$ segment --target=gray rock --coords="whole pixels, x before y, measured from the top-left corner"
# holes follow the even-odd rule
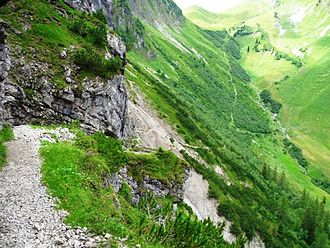
[[[65,72],[64,74],[66,82],[70,84],[75,82],[73,81],[75,80],[73,80],[71,75],[72,71],[70,67],[66,66],[65,67]]]
[[[89,248],[93,248],[98,246],[96,245],[94,245],[96,244],[89,241],[87,241],[84,245],[84,247]]]
[[[48,64],[40,61],[32,61],[26,62],[23,55],[18,55],[19,59],[15,59],[11,54],[16,52],[16,48],[11,52],[5,42],[6,35],[5,30],[6,24],[0,21],[0,110],[0,126],[5,123],[13,125],[19,125],[29,123],[45,124],[68,123],[72,121],[79,121],[81,125],[87,132],[92,133],[98,131],[102,131],[109,135],[120,138],[124,135],[125,129],[127,106],[127,93],[124,83],[126,78],[121,75],[117,75],[111,80],[106,81],[85,79],[80,89],[76,87],[72,78],[72,68],[65,66],[65,77],[67,82],[73,84],[62,90],[56,87],[52,81],[54,76]],[[113,55],[121,55],[124,59],[126,50],[121,40],[113,37],[111,39],[113,46]],[[11,80],[8,77],[9,73],[14,75]],[[17,53],[21,52],[18,47]]]
[[[131,187],[132,198],[131,200],[133,204],[138,204],[141,197],[146,195],[146,191],[151,193],[158,197],[166,197],[167,195],[171,195],[179,200],[183,200],[184,192],[183,185],[174,182],[169,185],[166,185],[159,181],[154,179],[148,178],[149,177],[144,178],[142,182],[138,182],[128,175],[127,167],[123,167],[119,172],[114,175],[108,176],[104,178],[104,187],[107,188],[111,186],[118,193],[124,183],[126,183]],[[184,182],[186,181],[189,175],[190,170],[186,168]]]
[[[65,2],[74,8],[75,8],[82,11],[90,12],[94,12],[99,10],[103,10],[108,20],[109,24],[113,24],[113,12],[112,14],[113,6],[113,0],[65,0]]]
[[[113,54],[116,55],[120,56],[121,59],[125,59],[126,55],[126,47],[124,43],[121,38],[109,32],[107,35],[107,41],[110,48],[111,46]]]
[[[67,50],[65,49],[60,53],[59,57],[62,59],[66,59],[67,57]]]
[[[74,103],[75,99],[74,93],[72,89],[69,87],[67,88],[65,88],[62,93],[62,97],[63,99],[68,101],[72,103]]]
[[[40,231],[41,229],[40,225],[37,223],[35,223],[33,227],[36,231]]]
[[[6,44],[7,32],[6,34],[5,28],[7,27],[7,23],[4,22],[0,20],[0,81],[5,79],[6,78],[7,78],[9,70],[11,66],[11,62],[9,56],[9,49]]]

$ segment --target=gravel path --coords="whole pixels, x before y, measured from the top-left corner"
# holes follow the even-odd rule
[[[7,144],[8,152],[8,163],[0,173],[0,248],[12,248],[16,247],[20,248],[63,247],[97,247],[99,243],[106,240],[100,237],[92,237],[87,233],[86,229],[73,229],[63,224],[63,219],[67,213],[55,209],[56,201],[47,194],[47,189],[41,183],[40,167],[42,162],[39,156],[40,141],[43,139],[52,140],[51,136],[47,130],[36,129],[26,126],[20,126],[14,128],[15,139]],[[65,128],[58,131],[50,131],[61,139],[69,139],[73,137]]]

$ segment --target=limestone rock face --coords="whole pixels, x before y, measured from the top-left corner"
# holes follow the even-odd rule
[[[135,22],[132,20],[132,16],[138,17],[145,22],[151,25],[156,26],[180,26],[186,21],[181,10],[175,3],[174,1],[168,0],[155,0],[151,1],[147,0],[128,0],[126,5],[120,5],[116,4],[114,0],[65,0],[65,2],[76,9],[88,12],[94,12],[99,10],[103,10],[108,20],[110,25],[116,28],[121,27],[126,27],[129,22]]]
[[[102,10],[105,14],[107,18],[110,25],[111,26],[113,26],[112,9],[113,11],[113,0],[65,0],[65,2],[74,8],[83,11],[90,12],[94,12],[100,10]]]
[[[184,24],[185,19],[181,10],[175,3],[174,1],[166,0],[155,0],[151,1],[147,0],[129,0],[128,5],[132,12],[142,20],[145,22],[158,28],[159,27],[163,26],[178,27]]]
[[[125,60],[126,54],[126,46],[121,38],[117,36],[110,33],[108,33],[107,38],[108,45],[112,48],[112,52],[114,55],[118,55],[123,60]]]
[[[53,81],[54,76],[49,64],[36,60],[26,61],[23,54],[12,56],[9,48],[5,43],[6,34],[4,28],[4,24],[0,25],[0,120],[0,124],[7,123],[14,125],[18,125],[30,123],[47,124],[59,123],[75,121],[79,121],[82,127],[88,132],[92,133],[97,131],[101,131],[113,136],[121,138],[124,134],[125,128],[127,105],[127,93],[124,83],[126,78],[121,75],[116,75],[113,79],[105,81],[97,78],[92,80],[87,78],[83,80],[82,84],[78,86],[71,78],[71,69],[67,67],[66,74],[67,87],[63,88],[56,87]],[[111,47],[115,52],[117,49],[124,58],[126,50],[123,44],[119,51],[117,47]]]
[[[131,189],[132,196],[131,200],[133,204],[138,204],[141,197],[145,197],[148,191],[154,195],[154,196],[164,198],[169,195],[173,197],[179,201],[183,201],[184,193],[183,185],[171,181],[169,185],[166,185],[160,181],[155,179],[149,178],[148,176],[144,177],[141,182],[135,181],[132,177],[128,175],[128,171],[127,167],[125,167],[121,169],[120,168],[119,172],[113,175],[109,175],[104,178],[104,187],[107,188],[111,185],[117,193],[119,191],[124,183],[128,184]],[[185,177],[183,181],[186,181],[190,173],[190,169],[186,169],[184,177]]]

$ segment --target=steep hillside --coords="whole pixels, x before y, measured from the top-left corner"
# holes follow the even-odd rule
[[[6,158],[4,143],[13,137],[9,129],[5,125],[0,134],[1,148],[1,182],[0,247],[42,246],[53,247],[137,246],[148,247],[172,247],[181,242],[187,247],[204,245],[210,247],[241,247],[245,242],[243,238],[230,246],[222,237],[223,226],[196,218],[189,207],[183,203],[183,186],[190,170],[186,162],[171,152],[159,147],[150,147],[146,150],[138,149],[124,149],[123,142],[118,139],[130,134],[129,126],[127,90],[124,84],[125,78],[122,74],[126,63],[126,48],[119,36],[105,24],[109,20],[101,12],[83,13],[71,8],[62,1],[11,1],[1,9],[0,39],[1,125],[7,123],[14,126],[15,141],[8,145],[8,164],[4,165]],[[70,124],[65,141],[57,136],[61,129],[52,130],[51,126],[41,130],[17,124]],[[56,198],[60,208],[69,214],[58,213],[52,198],[47,193],[42,183],[47,186],[50,193]],[[46,141],[41,149],[44,164],[38,156],[38,150],[44,137]],[[61,222],[66,215],[66,225]],[[88,135],[82,130],[95,134]],[[16,195],[9,199],[8,194]]]
[[[187,160],[194,164],[197,170],[210,180],[210,195],[220,201],[219,212],[235,223],[233,229],[239,226],[246,232],[251,231],[251,223],[248,228],[244,228],[245,218],[237,217],[244,215],[240,210],[247,209],[251,213],[264,203],[261,191],[253,191],[262,185],[258,185],[261,171],[263,167],[278,168],[286,173],[291,185],[301,190],[306,187],[313,196],[324,197],[329,197],[324,191],[312,184],[310,177],[304,175],[303,170],[293,158],[286,153],[286,149],[282,141],[286,137],[281,132],[277,132],[278,124],[272,121],[270,117],[259,104],[259,98],[247,83],[250,79],[239,65],[237,60],[240,56],[237,44],[227,32],[209,32],[198,29],[188,21],[179,28],[147,26],[148,20],[144,20],[147,36],[146,41],[149,51],[134,50],[128,53],[128,60],[127,75],[130,81],[136,82],[145,93],[158,111],[160,115],[175,126],[185,139],[209,164],[219,166],[224,170],[237,188],[226,188],[225,178],[217,178],[215,172],[204,170],[186,156]],[[280,245],[265,236],[270,247]],[[259,220],[254,231],[263,232]],[[237,192],[249,198],[237,198]],[[259,203],[252,204],[248,199],[254,199]],[[293,207],[297,203],[291,202]],[[228,214],[234,212],[233,216]],[[251,185],[245,187],[241,185]]]
[[[252,2],[266,7],[261,15],[245,15],[256,9],[249,6],[248,1],[243,5],[220,14],[211,14],[196,9],[192,9],[186,13],[189,19],[206,28],[218,29],[227,28],[235,35],[243,53],[241,63],[248,71],[259,90],[268,89],[278,101],[283,104],[283,109],[280,113],[280,119],[293,139],[303,150],[310,163],[309,175],[313,178],[313,182],[329,192],[329,172],[328,168],[330,151],[328,145],[330,127],[328,123],[330,112],[324,107],[328,105],[328,86],[329,76],[328,72],[329,64],[329,32],[330,28],[329,1],[275,1],[271,7],[269,2]],[[208,21],[202,24],[198,13],[212,17],[217,16],[217,22]],[[242,22],[244,22],[246,33],[235,32],[243,27]],[[301,68],[292,63],[293,59],[302,63]],[[233,28],[226,26],[230,21]],[[234,18],[236,22],[231,23]]]
[[[41,151],[44,161],[42,172],[44,181],[53,195],[59,199],[59,206],[69,212],[66,221],[69,225],[84,227],[95,233],[107,236],[117,246],[166,247],[329,247],[329,195],[310,181],[310,177],[304,174],[306,165],[300,150],[288,139],[272,112],[277,111],[280,105],[266,93],[262,99],[251,85],[259,77],[244,70],[240,63],[247,58],[247,49],[242,51],[240,36],[244,37],[245,27],[238,26],[231,30],[210,31],[201,29],[185,18],[174,2],[162,0],[152,1],[134,0],[101,1],[97,0],[52,1],[12,0],[1,10],[2,32],[1,50],[6,71],[0,79],[3,85],[1,93],[4,121],[15,125],[30,122],[39,124],[68,123],[74,121],[69,127],[75,136],[74,140],[63,142],[54,137],[53,143],[44,144]],[[292,70],[301,70],[301,61],[274,46],[281,63],[292,65]],[[259,26],[258,32],[251,32],[264,38],[258,46],[271,44]],[[94,134],[86,135],[80,128]],[[127,54],[122,38],[128,46]],[[170,152],[156,146],[165,146]],[[115,138],[123,138],[126,148],[121,141]]]

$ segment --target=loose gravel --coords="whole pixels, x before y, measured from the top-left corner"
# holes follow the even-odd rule
[[[56,139],[63,140],[70,140],[75,136],[70,133],[68,129],[62,128],[54,130],[35,129],[28,126],[19,126],[13,128],[15,139],[7,144],[8,155],[7,159],[8,163],[0,173],[0,248],[31,248],[66,247],[97,247],[102,243],[108,246],[109,233],[105,237],[93,236],[88,233],[86,228],[71,228],[63,223],[63,219],[68,213],[56,209],[56,200],[47,194],[47,188],[41,184],[41,174],[40,169],[42,162],[39,155],[39,149],[41,145],[41,140],[47,140],[52,142]]]

